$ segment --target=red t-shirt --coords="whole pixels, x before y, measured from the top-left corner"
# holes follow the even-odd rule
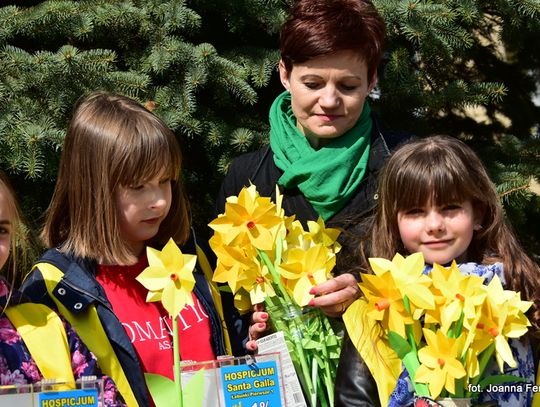
[[[103,287],[116,315],[124,327],[128,336],[136,349],[145,372],[159,374],[173,379],[173,342],[172,338],[173,332],[171,320],[160,301],[146,303],[147,289],[135,279],[148,264],[145,255],[136,264],[129,266],[122,266],[98,265],[96,279]],[[182,360],[202,361],[216,359],[211,344],[211,328],[209,319],[205,309],[192,292],[194,306],[188,305],[182,310],[177,319],[179,331],[180,353]]]

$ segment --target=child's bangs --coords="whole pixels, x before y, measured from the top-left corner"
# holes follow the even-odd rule
[[[126,154],[129,156],[124,157],[120,178],[120,184],[125,185],[139,184],[147,180],[158,176],[178,180],[181,163],[180,151],[174,135],[165,129],[162,131],[154,131],[142,133],[137,137],[132,138],[133,144],[126,149]],[[138,140],[135,143],[133,139]]]
[[[471,196],[467,188],[467,183],[459,172],[445,166],[441,163],[437,163],[426,168],[413,168],[412,170],[403,172],[397,181],[397,195],[395,200],[398,211],[406,211],[415,208],[422,207],[428,203],[438,206],[442,206],[446,204],[461,202]]]

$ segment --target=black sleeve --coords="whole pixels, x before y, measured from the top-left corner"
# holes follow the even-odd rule
[[[335,384],[335,407],[380,407],[380,403],[376,384],[368,368],[362,359],[348,336],[344,338]]]
[[[265,160],[270,159],[270,147],[266,146],[258,150],[241,155],[234,160],[230,165],[227,173],[222,182],[216,201],[216,215],[224,212],[226,197],[237,195],[243,187],[249,186],[251,182],[256,184],[260,194],[266,196],[268,192],[259,190],[264,185],[264,181],[261,186],[256,180],[261,169],[265,164]]]
[[[43,304],[56,311],[56,305],[52,298],[49,295],[46,286],[46,284],[41,273],[38,268],[35,268],[26,278],[23,282],[19,290],[33,302]]]

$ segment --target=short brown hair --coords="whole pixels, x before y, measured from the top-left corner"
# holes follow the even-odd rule
[[[170,211],[161,224],[157,235],[149,243],[163,244],[171,237],[182,245],[187,239],[190,227],[187,202],[180,177],[181,151],[175,136],[165,123],[137,102],[129,98],[105,92],[93,92],[79,103],[70,122],[64,142],[57,182],[41,236],[48,247],[56,247],[80,257],[112,263],[125,264],[134,261],[133,257],[120,235],[117,209],[114,196],[118,187],[138,184],[166,172],[172,181],[172,199]]]
[[[329,55],[341,50],[351,50],[358,53],[366,63],[368,70],[368,78],[371,80],[382,57],[385,28],[384,22],[371,1],[365,0],[299,0],[294,5],[288,19],[281,28],[280,39],[280,45],[281,57],[287,72],[291,72],[294,64],[304,62],[319,56]]]

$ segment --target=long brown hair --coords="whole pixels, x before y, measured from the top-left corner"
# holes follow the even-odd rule
[[[10,217],[10,253],[6,263],[2,268],[2,273],[11,284],[15,287],[24,279],[25,273],[30,271],[30,266],[35,259],[31,258],[33,253],[32,240],[28,228],[26,227],[24,219],[14,191],[9,180],[4,172],[0,171],[0,193],[5,197]]]
[[[127,97],[103,92],[95,92],[86,97],[78,104],[68,128],[64,142],[57,182],[41,236],[47,247],[59,247],[61,251],[68,252],[80,257],[120,264],[127,264],[135,261],[128,246],[120,236],[117,210],[114,197],[117,187],[135,185],[166,172],[172,181],[172,199],[170,211],[161,224],[158,233],[149,243],[163,244],[171,237],[182,245],[188,238],[190,225],[187,201],[184,192],[181,177],[181,151],[175,136],[165,123],[137,102]]]
[[[523,298],[534,303],[529,313],[529,317],[537,333],[540,326],[540,268],[524,251],[506,220],[498,194],[482,162],[470,147],[456,138],[438,135],[410,142],[397,149],[386,164],[379,179],[379,200],[375,215],[372,221],[368,243],[360,248],[362,253],[362,262],[367,265],[367,257],[377,257],[392,258],[395,253],[408,254],[401,241],[397,222],[398,212],[422,206],[429,201],[438,206],[452,202],[471,201],[476,215],[480,216],[482,228],[475,233],[467,251],[468,261],[486,264],[502,261],[507,288],[516,291],[520,291]]]

